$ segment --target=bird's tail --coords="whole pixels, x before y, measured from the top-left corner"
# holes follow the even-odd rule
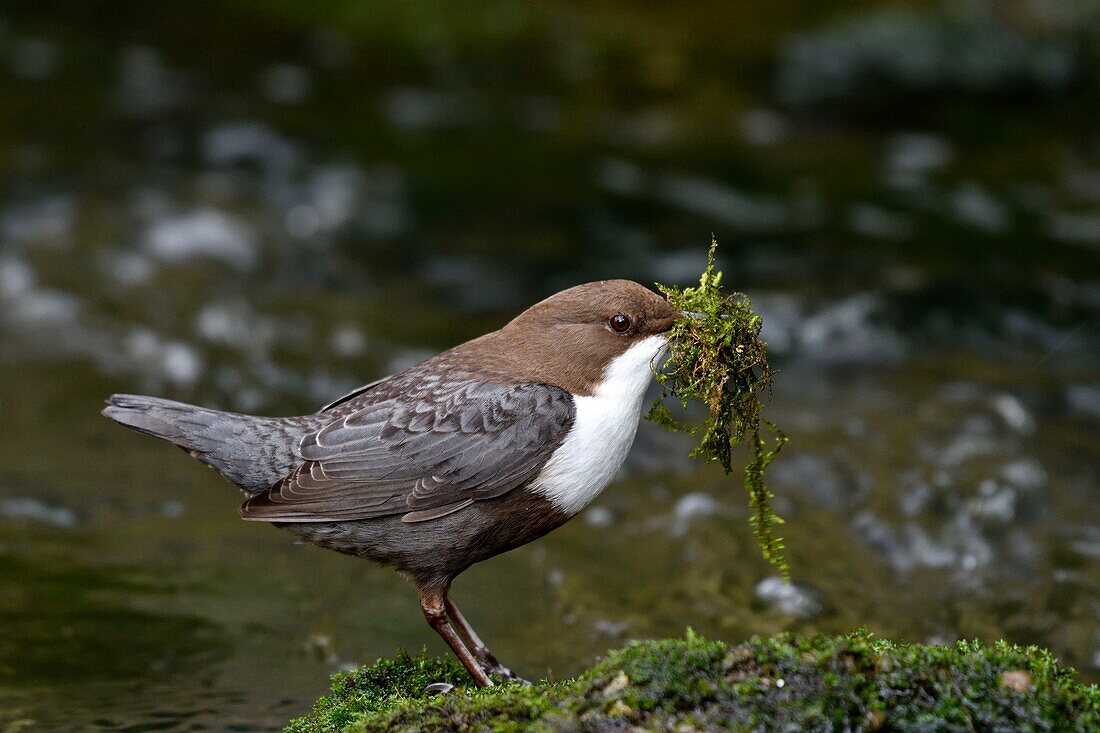
[[[160,398],[116,393],[108,399],[103,414],[115,421],[136,431],[171,442],[220,473],[250,495],[265,491],[301,462],[298,443],[302,435],[309,431],[312,417],[268,418],[218,411]]]

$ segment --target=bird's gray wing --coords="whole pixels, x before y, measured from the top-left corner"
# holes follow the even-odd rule
[[[359,387],[333,401],[321,408],[320,412],[327,412],[352,400],[363,395],[378,386],[392,379],[394,375],[390,375],[379,379],[365,385]]]
[[[496,497],[533,479],[570,430],[576,413],[572,397],[566,390],[543,384],[500,385],[472,379],[432,379],[409,392],[370,404],[333,421],[301,439],[300,452],[305,462],[265,493],[248,500],[241,508],[243,518],[262,521],[343,521],[401,514],[407,522],[430,520],[463,508],[476,501]]]

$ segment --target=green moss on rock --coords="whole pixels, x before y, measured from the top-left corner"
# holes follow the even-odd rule
[[[734,647],[689,633],[683,639],[637,642],[620,649],[574,680],[530,686],[504,685],[477,690],[466,673],[453,661],[404,656],[335,676],[332,694],[319,700],[312,716],[293,721],[286,730],[291,733],[394,731],[607,731],[640,728],[647,730],[822,731],[1100,731],[1100,689],[1080,683],[1045,650],[999,643],[960,642],[953,646],[904,645],[876,639],[864,631],[834,637],[785,635],[755,638]],[[425,685],[442,681],[457,685],[449,694],[424,694]]]

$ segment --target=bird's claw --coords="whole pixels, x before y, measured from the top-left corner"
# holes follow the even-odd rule
[[[486,672],[491,676],[499,677],[508,682],[516,683],[522,686],[532,686],[531,682],[515,674],[508,668],[498,664],[486,669]]]

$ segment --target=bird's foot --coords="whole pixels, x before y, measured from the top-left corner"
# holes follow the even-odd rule
[[[508,668],[498,663],[484,667],[487,674],[494,677],[498,677],[508,682],[516,683],[522,686],[532,686],[531,682],[515,674]]]

